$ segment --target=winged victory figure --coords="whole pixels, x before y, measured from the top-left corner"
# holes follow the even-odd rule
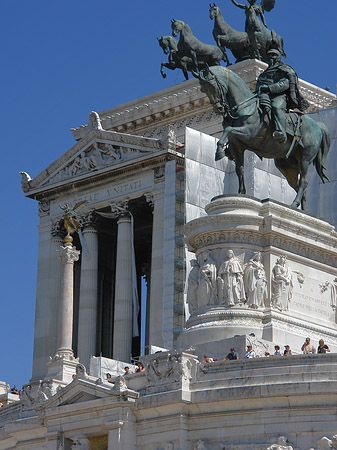
[[[245,10],[246,20],[245,27],[253,53],[251,56],[257,59],[266,61],[266,54],[269,49],[269,46],[272,41],[275,46],[275,41],[282,56],[286,56],[283,46],[283,39],[279,36],[273,30],[269,30],[266,23],[264,13],[265,11],[269,12],[274,8],[276,0],[261,0],[261,4],[257,4],[257,0],[248,0],[248,4],[239,4],[236,0],[232,0],[233,5]]]
[[[83,200],[76,203],[72,209],[68,203],[67,203],[63,205],[59,205],[60,207],[64,212],[63,221],[64,219],[64,228],[66,229],[67,233],[66,239],[67,238],[68,238],[77,231],[80,225],[76,211],[85,206],[88,202],[87,200]]]

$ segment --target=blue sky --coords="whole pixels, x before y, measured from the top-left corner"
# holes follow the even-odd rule
[[[3,212],[0,224],[2,240],[2,282],[0,334],[0,380],[20,386],[29,381],[31,374],[36,278],[38,231],[37,202],[25,198],[21,190],[19,171],[26,171],[33,177],[74,144],[70,128],[86,124],[90,110],[101,111],[183,81],[182,72],[168,72],[167,80],[162,79],[159,71],[161,62],[167,60],[156,40],[156,36],[171,34],[170,23],[171,18],[183,20],[189,24],[196,35],[204,42],[213,43],[212,31],[213,25],[208,16],[209,0],[154,0],[119,2],[111,0],[61,0],[57,2],[42,0],[1,0],[0,4],[1,36],[1,131],[2,157],[1,190],[3,194]],[[331,91],[336,92],[337,72],[337,47],[336,42],[337,0],[276,0],[276,8],[266,15],[267,25],[283,36],[288,57],[286,62],[294,67],[301,78],[323,88],[330,85]],[[219,0],[218,4],[228,22],[238,30],[244,30],[244,12],[233,5],[230,0]]]

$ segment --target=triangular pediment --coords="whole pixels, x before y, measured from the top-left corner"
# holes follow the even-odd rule
[[[61,389],[41,406],[40,409],[52,408],[79,403],[91,401],[104,398],[115,395],[110,386],[106,385],[98,385],[86,380],[79,379],[72,382],[65,387]]]
[[[149,155],[163,151],[163,145],[161,140],[102,130],[93,130],[34,178],[28,181],[23,188],[27,196],[40,191],[71,183],[126,166],[138,160],[146,159]]]

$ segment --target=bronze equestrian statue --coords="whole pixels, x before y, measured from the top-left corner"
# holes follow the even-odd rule
[[[285,123],[283,114],[289,109],[296,105],[302,109],[306,107],[306,103],[299,93],[297,83],[297,76],[292,68],[280,66],[275,76],[274,83],[269,77],[268,71],[274,64],[272,55],[276,55],[273,51],[269,54],[270,60],[269,67],[260,77],[258,81],[258,91],[253,95],[248,86],[238,75],[224,67],[215,66],[204,69],[198,73],[192,74],[199,79],[202,92],[206,93],[215,111],[223,116],[223,133],[217,145],[216,160],[222,159],[226,155],[235,162],[236,173],[239,181],[239,194],[245,194],[244,173],[244,153],[246,149],[251,150],[261,158],[273,158],[276,166],[286,178],[290,186],[295,190],[297,194],[291,206],[295,208],[301,204],[305,210],[305,191],[308,183],[307,174],[309,166],[313,163],[323,183],[327,180],[324,164],[330,147],[330,140],[328,130],[323,123],[317,122],[308,116],[300,113],[293,113],[287,114]],[[279,103],[274,100],[279,96],[285,96],[287,104],[285,112],[283,99]],[[266,106],[266,95],[270,96],[270,111]],[[290,86],[284,91],[286,85]],[[261,108],[259,101],[261,96]]]

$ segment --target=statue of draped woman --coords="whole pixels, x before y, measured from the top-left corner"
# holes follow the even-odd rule
[[[281,311],[285,311],[289,309],[289,304],[292,297],[292,290],[293,286],[292,279],[292,274],[286,262],[286,256],[282,255],[277,261],[272,271],[272,291],[271,306]]]
[[[197,302],[198,308],[216,304],[217,297],[216,288],[216,267],[215,262],[211,256],[209,251],[205,251],[200,254],[198,258],[199,268],[198,284],[197,297]]]
[[[245,269],[244,276],[245,291],[247,296],[247,303],[250,308],[265,308],[265,301],[268,295],[267,286],[267,280],[263,263],[261,262],[262,256],[261,252],[255,252],[253,258],[249,260],[249,261]]]

